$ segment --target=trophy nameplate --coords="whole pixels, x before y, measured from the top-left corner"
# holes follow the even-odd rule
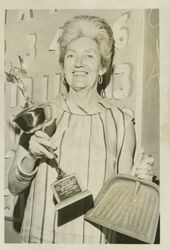
[[[55,198],[57,202],[56,206],[56,210],[58,210],[71,204],[88,196],[91,195],[90,191],[86,190],[84,190],[75,172],[74,174],[67,175],[61,179],[59,180],[54,181],[51,185],[52,190]]]

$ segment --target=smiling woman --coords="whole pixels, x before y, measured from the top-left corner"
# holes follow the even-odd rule
[[[64,172],[70,174],[75,173],[81,180],[82,186],[91,191],[94,199],[96,198],[104,183],[110,176],[118,173],[131,174],[139,176],[148,180],[152,180],[152,169],[153,159],[150,157],[140,164],[140,161],[137,168],[133,168],[133,159],[136,145],[133,118],[125,113],[120,108],[113,106],[113,101],[101,97],[97,91],[98,85],[103,83],[102,77],[106,72],[110,72],[114,54],[114,40],[111,27],[101,18],[93,16],[77,16],[68,21],[63,27],[63,32],[59,41],[60,45],[60,63],[62,67],[64,81],[69,87],[68,93],[64,96],[60,95],[52,101],[55,106],[55,110],[52,124],[43,131],[38,131],[32,134],[22,134],[20,140],[17,152],[8,178],[10,191],[15,195],[20,193],[30,186],[30,190],[25,211],[22,229],[22,243],[116,243],[116,233],[111,230],[105,228],[88,222],[84,220],[84,215],[89,207],[89,200],[87,199],[68,206],[58,212],[55,210],[56,201],[51,190],[51,183],[56,180],[55,164],[56,154],[58,157],[58,164]]]
[[[106,69],[101,67],[101,59],[97,43],[92,39],[86,37],[82,37],[75,41],[71,42],[67,49],[65,56],[64,63],[64,67],[63,71],[67,82],[71,88],[70,91],[73,89],[77,91],[79,91],[85,88],[87,92],[89,89],[93,90],[91,95],[92,101],[94,98],[94,94],[96,95],[97,94],[96,90],[96,86],[98,82],[98,77],[103,75],[104,74]]]

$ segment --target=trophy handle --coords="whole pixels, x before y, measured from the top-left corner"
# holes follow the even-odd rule
[[[53,158],[55,162],[55,168],[58,174],[57,179],[58,180],[62,179],[63,178],[67,175],[60,167],[58,163],[57,157],[56,156],[54,152],[51,148],[47,148],[50,153],[52,153],[54,158]]]

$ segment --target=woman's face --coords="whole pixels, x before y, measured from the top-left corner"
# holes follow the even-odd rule
[[[77,91],[79,91],[83,89],[87,89],[94,88],[94,86],[97,86],[98,78],[98,76],[104,74],[106,69],[101,67],[101,58],[98,46],[96,42],[92,39],[87,37],[82,37],[70,43],[67,48],[66,51],[64,59],[64,71],[67,82],[71,88],[72,88]]]

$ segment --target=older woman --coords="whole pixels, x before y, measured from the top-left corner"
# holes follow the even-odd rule
[[[22,242],[41,243],[111,243],[115,242],[115,233],[109,230],[89,223],[84,220],[84,215],[79,214],[80,210],[86,210],[87,204],[83,203],[80,205],[69,206],[58,212],[55,211],[55,201],[50,186],[52,182],[56,179],[52,149],[58,156],[58,163],[62,170],[69,174],[76,172],[84,187],[92,192],[94,199],[106,180],[110,175],[118,173],[130,174],[133,166],[133,158],[135,150],[135,132],[132,118],[121,110],[113,105],[112,101],[101,97],[98,93],[97,88],[101,94],[104,86],[103,79],[106,73],[110,71],[114,54],[114,41],[112,31],[109,25],[102,19],[98,17],[88,16],[77,16],[65,23],[60,41],[60,61],[63,71],[63,79],[68,88],[68,92],[67,96],[59,96],[53,101],[55,104],[55,112],[54,123],[45,131],[38,131],[30,135],[22,134],[13,165],[9,173],[9,187],[12,193],[16,195],[20,193],[30,186],[29,194],[26,206],[22,228]],[[147,163],[142,165],[136,171],[136,175],[142,175],[146,178],[150,178],[151,174],[151,170]]]

